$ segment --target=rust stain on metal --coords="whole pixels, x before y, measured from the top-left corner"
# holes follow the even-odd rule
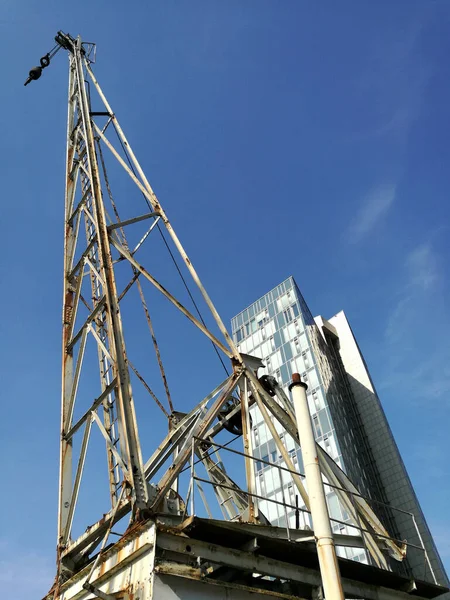
[[[65,458],[67,453],[70,448],[70,444],[67,443],[66,442],[62,448],[62,459],[64,463]],[[64,435],[64,431],[63,430],[62,435]]]
[[[292,382],[295,383],[300,383],[301,381],[301,377],[299,373],[293,373],[292,376]]]
[[[117,553],[117,563],[121,563],[125,557],[124,556],[124,547],[120,547]]]
[[[67,157],[67,165],[69,165],[73,164],[73,159],[75,148],[74,146],[69,146]],[[73,183],[73,179],[71,176],[71,169],[70,172],[67,168],[67,187],[69,187],[74,184]]]
[[[65,338],[68,334],[68,328],[67,326],[71,324],[72,317],[73,313],[73,309],[74,293],[70,289],[65,293],[64,308],[64,337],[65,337],[64,341],[65,345],[70,341]]]
[[[105,560],[104,560],[100,562],[99,577],[100,575],[100,577],[104,575],[106,570],[106,565],[107,561]]]
[[[148,523],[150,519],[147,519],[143,520],[137,520],[133,522],[130,523],[130,524],[125,531],[120,541],[124,540],[139,532],[140,530],[145,528],[145,527]]]
[[[130,583],[124,590],[127,595],[126,600],[134,600],[135,596],[134,585]]]
[[[204,577],[204,574],[198,568],[194,567],[184,564],[179,564],[174,562],[170,564],[170,569],[169,571],[165,565],[156,565],[154,569],[155,573],[170,574],[176,576],[180,576],[201,581]]]

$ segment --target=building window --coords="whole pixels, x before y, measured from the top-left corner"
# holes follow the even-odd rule
[[[258,429],[256,426],[253,430],[254,434],[255,446],[259,446],[259,434]]]
[[[286,323],[290,323],[293,319],[293,313],[290,307],[289,307],[283,312],[285,320]]]
[[[262,328],[267,321],[268,313],[268,312],[269,311],[265,310],[258,313],[256,317],[256,320],[258,328]]]
[[[316,437],[320,437],[322,436],[322,432],[317,415],[314,415],[313,418],[313,422],[316,433]]]
[[[253,318],[250,322],[246,323],[245,327],[246,329],[246,336],[256,332],[257,328],[256,320]]]
[[[275,347],[278,348],[284,343],[284,338],[282,330],[280,331],[276,331],[274,334]]]
[[[289,297],[285,294],[283,295],[281,295],[277,300],[277,306],[278,312],[280,312],[287,307],[289,303],[288,298]]]
[[[313,392],[312,396],[313,398],[314,404],[317,411],[320,410],[320,403],[318,397],[317,392]]]
[[[309,357],[309,356],[306,350],[302,354],[306,370],[307,368],[308,370],[310,366]]]
[[[266,488],[263,474],[260,474],[260,481],[261,491],[261,495],[264,496],[266,495]]]

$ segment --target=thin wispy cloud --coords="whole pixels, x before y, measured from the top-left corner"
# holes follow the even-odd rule
[[[347,232],[347,240],[351,243],[356,243],[360,241],[374,229],[379,222],[388,212],[395,201],[396,195],[396,186],[392,183],[379,186],[371,191],[363,200],[360,208],[355,218],[351,223]]]
[[[391,344],[405,341],[405,334],[417,315],[420,305],[430,300],[422,292],[431,291],[433,287],[438,281],[438,259],[430,243],[424,242],[412,250],[405,258],[403,273],[396,294],[397,300],[388,318],[385,333],[386,340]]]
[[[393,295],[395,301],[386,322],[385,337],[387,352],[386,371],[381,387],[397,389],[410,400],[421,402],[434,398],[446,398],[450,390],[450,355],[447,345],[447,340],[450,333],[450,317],[441,284],[443,280],[440,265],[440,258],[430,241],[418,245],[406,256],[397,288]]]
[[[435,299],[433,292],[439,280],[439,259],[430,242],[426,241],[416,246],[406,257],[404,261],[403,274],[400,278],[398,288],[396,292],[397,301],[388,318],[385,334],[388,342],[392,343],[399,341],[399,337],[406,333],[409,327],[419,311],[423,310],[424,305],[427,305]]]
[[[412,251],[407,260],[407,265],[409,272],[409,286],[422,288],[424,291],[430,288],[437,282],[438,276],[438,269],[437,258],[432,248],[430,243],[423,243]]]

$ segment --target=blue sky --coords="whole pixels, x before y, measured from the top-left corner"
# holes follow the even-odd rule
[[[0,282],[2,287],[0,337],[3,426],[0,442],[4,465],[0,537],[0,582],[17,600],[44,595],[53,579],[56,531],[64,174],[67,62],[61,52],[39,82],[22,87],[28,71],[51,46],[54,34],[60,28],[98,43],[95,71],[148,176],[225,321],[289,275],[294,275],[313,313],[329,317],[344,308],[368,362],[395,437],[446,566],[450,569],[450,474],[448,444],[450,397],[449,227],[448,110],[450,95],[448,72],[450,9],[446,1],[344,2],[202,0],[180,1],[67,3],[5,0],[0,18],[3,57],[1,175],[3,189]],[[221,379],[216,359],[205,359],[206,381],[188,364],[189,349],[162,343],[176,397]],[[178,321],[163,312],[157,330],[175,336]],[[175,277],[158,265],[164,280],[175,284]],[[201,348],[195,336],[192,348]]]

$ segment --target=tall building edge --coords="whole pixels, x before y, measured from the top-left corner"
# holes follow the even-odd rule
[[[403,461],[389,425],[366,362],[344,311],[341,311],[327,321],[336,329],[338,340],[339,352],[364,430],[364,435],[372,453],[388,504],[413,515],[419,532],[419,536],[412,520],[406,514],[395,512],[395,524],[400,537],[420,546],[421,538],[437,580],[442,585],[448,586],[449,582],[448,577]],[[419,578],[424,569],[424,559],[416,552],[409,557],[409,564],[415,576]]]
[[[362,494],[372,499],[374,508],[392,535],[420,547],[425,546],[437,583],[448,586],[448,578],[391,431],[365,362],[345,314],[341,311],[328,320],[321,317],[313,317],[293,277],[289,277],[232,318],[232,335],[240,351],[260,357],[266,365],[265,372],[275,376],[286,392],[293,372],[297,371],[308,384],[308,399],[316,440],[347,473]],[[278,480],[275,468],[256,462],[256,489],[269,499],[260,507],[270,521],[281,526],[287,520],[291,523],[294,515],[281,515],[269,500],[283,494],[292,495],[292,489]],[[254,457],[277,464],[282,463],[270,435],[263,425],[257,407],[252,407]],[[424,560],[423,551],[410,547],[407,560],[400,567],[416,579],[430,579],[431,573]],[[349,520],[333,492],[326,495],[331,516],[342,521]],[[285,444],[300,472],[303,470],[301,452],[287,435]],[[342,556],[366,562],[367,557],[347,549]],[[333,529],[339,533],[343,527],[337,525]]]

